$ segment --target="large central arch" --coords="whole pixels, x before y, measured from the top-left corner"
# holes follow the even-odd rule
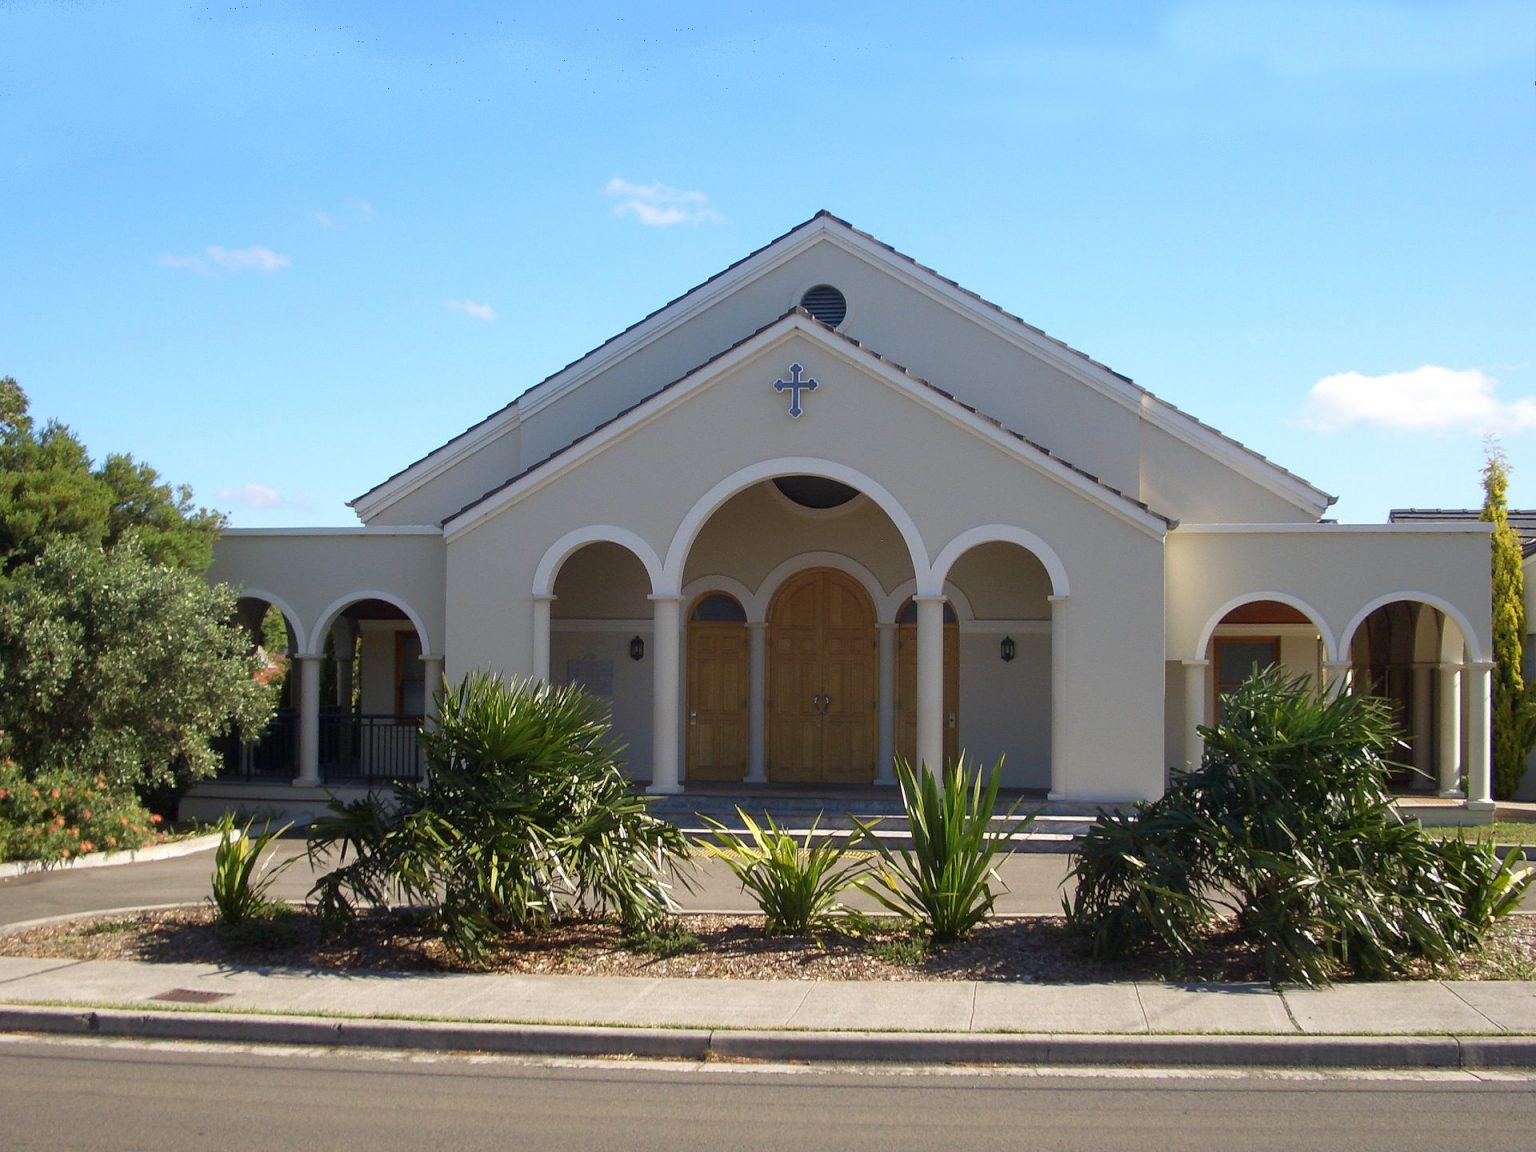
[[[787,475],[813,475],[835,480],[857,490],[877,505],[890,519],[902,538],[920,587],[925,586],[931,569],[927,549],[913,518],[886,488],[862,472],[834,461],[809,457],[780,457],[746,466],[715,484],[692,506],[682,519],[667,551],[659,594],[677,595],[680,590],[688,557],[697,536],[711,516],[732,497],[756,483]]]

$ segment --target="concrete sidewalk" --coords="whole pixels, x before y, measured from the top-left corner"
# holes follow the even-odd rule
[[[1327,990],[1273,989],[1266,985],[1034,984],[977,981],[827,982],[454,974],[352,973],[285,968],[0,958],[0,1030],[150,1038],[565,1054],[781,1060],[1427,1068],[1536,1068],[1536,983],[1427,982],[1344,985]],[[56,916],[198,900],[205,895],[210,855],[147,864],[0,880],[0,927]],[[1004,875],[1012,889],[1006,911],[1057,912],[1065,857],[1029,856],[1011,860]],[[691,908],[752,908],[717,861],[684,904]],[[283,895],[301,896],[311,881],[302,862],[281,880]]]
[[[706,1059],[710,1056],[769,1060],[1034,1063],[1053,1064],[1460,1068],[1536,1067],[1536,984],[1448,982],[1352,985],[1325,990],[1274,990],[1264,985],[1173,985],[1146,983],[1041,985],[976,982],[817,982],[525,976],[494,974],[359,974],[266,968],[0,958],[0,1031],[235,1042]]]

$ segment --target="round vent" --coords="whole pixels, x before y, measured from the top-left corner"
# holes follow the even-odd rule
[[[819,284],[806,291],[801,299],[801,306],[816,319],[834,328],[843,322],[847,311],[847,302],[842,292],[833,286],[826,284]]]

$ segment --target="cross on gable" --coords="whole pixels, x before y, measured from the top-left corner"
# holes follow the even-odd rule
[[[819,383],[814,379],[801,380],[802,365],[797,362],[790,365],[790,381],[779,379],[774,382],[775,392],[789,391],[792,395],[788,413],[791,418],[798,419],[804,412],[800,393],[814,391],[819,387]]]

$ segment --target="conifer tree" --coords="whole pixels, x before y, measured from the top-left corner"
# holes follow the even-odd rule
[[[1536,703],[1527,691],[1522,671],[1523,649],[1526,631],[1521,540],[1507,520],[1508,462],[1498,445],[1489,445],[1483,475],[1484,498],[1481,520],[1494,524],[1492,540],[1492,626],[1495,663],[1492,706],[1492,748],[1494,797],[1507,800],[1517,789],[1526,769],[1526,761],[1536,729]]]

